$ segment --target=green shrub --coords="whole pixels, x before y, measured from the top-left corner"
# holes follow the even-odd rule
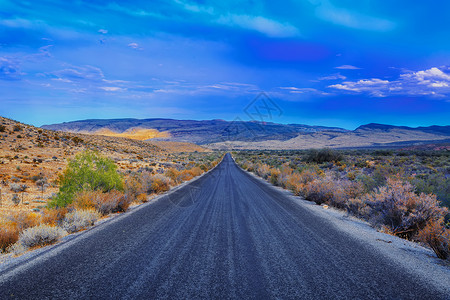
[[[316,163],[320,164],[326,162],[336,162],[342,160],[342,154],[334,150],[327,148],[323,148],[325,149],[313,149],[309,150],[307,154],[306,153],[305,161],[311,163]]]
[[[60,177],[60,188],[58,193],[54,200],[49,205],[52,207],[64,207],[72,202],[76,193],[82,191],[97,191],[108,192],[114,189],[119,190],[123,190],[123,178],[117,171],[117,167],[111,159],[104,157],[97,152],[85,151],[75,156],[75,158],[70,161],[64,173]]]

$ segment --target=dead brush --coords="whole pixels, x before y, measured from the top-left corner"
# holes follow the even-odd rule
[[[190,174],[194,177],[196,177],[202,174],[203,172],[203,170],[199,167],[194,167],[188,170]]]
[[[420,230],[415,238],[420,241],[430,246],[437,256],[438,258],[445,259],[449,258],[450,254],[450,229],[446,228],[443,223],[442,219],[438,220],[433,220],[427,223],[427,224],[424,228]]]
[[[9,247],[15,243],[16,243],[19,238],[19,231],[15,225],[10,222],[4,222],[0,223],[0,252],[5,252],[8,248]]]
[[[46,224],[52,226],[60,226],[64,218],[68,211],[68,208],[55,208],[53,209],[46,209],[43,211],[42,218],[42,224]]]
[[[149,185],[150,179],[152,175],[148,172],[141,172],[143,173],[128,175],[125,179],[124,191],[126,196],[129,197],[134,200],[135,199],[141,194],[147,193],[149,189]]]
[[[157,174],[151,177],[150,191],[153,193],[159,194],[168,191],[170,188],[170,182],[171,184],[170,178],[160,174]]]
[[[365,202],[370,208],[370,221],[376,226],[384,225],[389,227],[393,234],[406,238],[410,238],[420,230],[426,227],[430,221],[442,219],[447,214],[447,208],[441,207],[435,195],[422,193],[418,195],[414,192],[414,188],[410,183],[391,178],[387,180],[387,185],[370,194],[362,195],[361,200]]]
[[[37,213],[31,212],[19,211],[21,212],[16,212],[9,215],[6,218],[12,225],[17,227],[18,231],[21,232],[26,229],[37,225],[41,223],[41,215]]]
[[[73,203],[73,208],[78,209],[85,210],[94,209],[103,215],[118,212],[122,212],[126,211],[133,200],[129,197],[128,197],[122,192],[114,190],[106,193],[99,191],[85,191],[77,194]]]
[[[81,209],[77,210],[74,210],[66,214],[66,215],[62,223],[62,227],[66,230],[71,233],[79,231],[87,228],[94,225],[95,221],[97,221],[100,217],[100,213],[93,209]]]
[[[40,225],[29,228],[20,233],[18,241],[10,247],[10,250],[16,254],[19,254],[29,249],[54,243],[68,233],[62,228],[52,226],[45,224],[40,224]]]

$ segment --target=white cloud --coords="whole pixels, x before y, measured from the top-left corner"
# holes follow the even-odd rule
[[[102,34],[107,34],[108,32],[108,30],[104,29],[99,29],[98,32]]]
[[[425,95],[441,96],[450,95],[450,75],[441,70],[447,67],[436,68],[438,67],[434,67],[429,69],[420,71],[401,74],[397,80],[383,80],[375,78],[371,79],[364,79],[356,81],[346,81],[340,84],[336,84],[328,86],[329,88],[358,93],[368,93],[373,96],[378,97],[384,97],[390,95],[412,95],[416,96]]]
[[[352,70],[356,70],[361,69],[361,68],[351,65],[340,65],[342,66],[335,67],[335,69],[339,69]]]
[[[416,80],[418,83],[426,85],[430,87],[448,87],[448,83],[450,83],[450,76],[439,69],[439,68],[434,67],[424,71],[420,71],[407,74],[402,74],[401,77],[405,80]]]
[[[347,81],[340,84],[331,85],[328,87],[332,88],[349,91],[356,92],[368,92],[374,96],[383,97],[385,94],[385,92],[388,88],[389,81],[374,78],[372,79],[365,79],[354,82]]]

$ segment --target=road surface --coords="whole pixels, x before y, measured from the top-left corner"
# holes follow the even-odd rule
[[[336,229],[324,219],[318,218],[277,190],[261,182],[237,167],[230,155],[226,155],[221,164],[205,176],[161,199],[99,226],[68,241],[60,244],[30,260],[5,270],[0,275],[0,299],[16,298],[21,299],[197,299],[406,299],[448,299],[448,295],[442,294],[366,245]]]

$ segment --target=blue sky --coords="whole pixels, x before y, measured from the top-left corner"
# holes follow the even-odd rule
[[[450,1],[371,1],[367,0],[227,1],[208,0],[200,1],[98,1],[94,0],[38,1],[0,0],[0,114],[27,123],[38,125],[89,118],[121,118],[236,119],[248,119],[243,109],[263,90],[282,109],[282,114],[273,117],[272,122],[337,126],[353,129],[359,125],[372,122],[414,126],[450,124]]]

